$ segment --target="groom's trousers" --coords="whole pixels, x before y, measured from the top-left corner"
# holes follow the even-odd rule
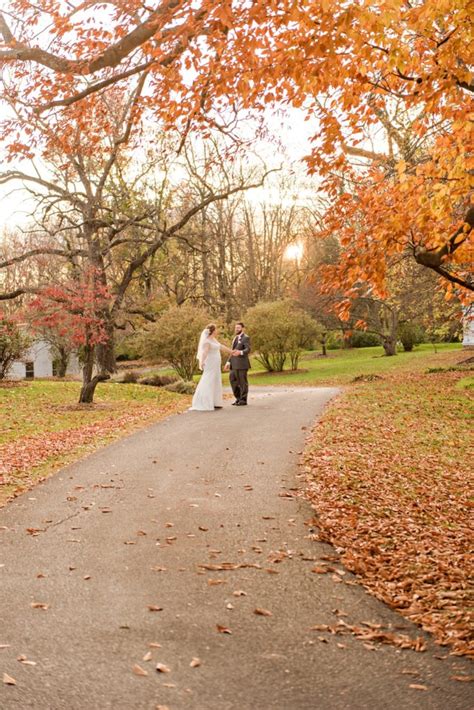
[[[234,395],[237,401],[243,402],[247,403],[248,389],[248,381],[247,377],[248,371],[247,369],[232,369],[229,376],[232,389]]]

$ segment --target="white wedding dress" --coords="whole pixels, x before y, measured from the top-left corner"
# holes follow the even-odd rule
[[[219,342],[211,338],[207,338],[203,344],[203,373],[196,389],[192,402],[191,410],[204,411],[214,411],[215,407],[223,407],[221,368],[221,346]]]

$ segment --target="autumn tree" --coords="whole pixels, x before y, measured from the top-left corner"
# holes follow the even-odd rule
[[[474,288],[465,268],[471,254],[474,213],[470,200],[472,173],[472,132],[469,117],[472,112],[472,13],[466,5],[452,0],[428,0],[420,4],[391,0],[374,3],[323,2],[283,0],[200,2],[164,0],[150,9],[137,0],[104,8],[100,3],[77,4],[23,0],[6,0],[0,20],[0,61],[8,70],[17,110],[48,120],[56,112],[78,119],[90,99],[147,72],[144,102],[169,126],[209,128],[230,104],[257,109],[285,105],[303,108],[315,129],[315,148],[308,160],[309,169],[323,175],[325,190],[333,204],[329,216],[333,228],[344,230],[345,244],[354,256],[345,276],[347,285],[359,269],[382,295],[385,285],[385,259],[409,249],[420,264],[433,270],[467,297]],[[390,156],[356,171],[346,155],[367,154],[366,128],[380,128],[387,101],[396,100],[411,122],[412,135],[425,140],[425,159],[411,163],[397,144]],[[35,130],[19,130],[15,115],[4,124],[3,136],[10,154],[23,154],[36,149]],[[346,215],[357,217],[358,228],[344,229]],[[358,187],[353,193],[343,189],[348,180]]]
[[[138,312],[127,299],[135,280],[167,241],[179,234],[199,211],[211,204],[263,182],[262,171],[253,182],[242,179],[234,183],[222,179],[216,188],[212,182],[205,182],[197,195],[185,181],[178,165],[184,137],[176,133],[157,139],[160,147],[152,154],[138,151],[134,119],[144,82],[143,74],[128,95],[118,91],[94,98],[87,114],[65,126],[44,123],[38,119],[37,132],[42,131],[44,150],[40,164],[32,157],[30,170],[8,169],[0,175],[0,182],[21,181],[37,201],[40,225],[48,236],[41,244],[12,255],[0,264],[3,269],[46,255],[55,260],[57,277],[52,281],[40,274],[38,283],[23,285],[0,294],[2,300],[36,294],[36,306],[42,320],[63,319],[74,335],[75,345],[80,345],[84,366],[80,402],[91,402],[98,383],[109,378],[115,367],[114,333],[123,326],[128,312]],[[205,171],[207,158],[199,166]],[[175,174],[170,178],[171,165]]]

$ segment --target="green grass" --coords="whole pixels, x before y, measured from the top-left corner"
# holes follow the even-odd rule
[[[461,344],[436,344],[437,353],[432,346],[426,344],[419,346],[411,352],[400,352],[396,356],[390,357],[385,356],[382,347],[373,347],[344,350],[329,351],[327,357],[317,357],[318,353],[303,355],[299,363],[299,371],[293,373],[289,370],[282,373],[266,373],[260,363],[253,358],[249,378],[250,382],[255,385],[279,385],[283,384],[314,385],[331,385],[348,384],[355,376],[373,374],[382,376],[386,373],[399,370],[422,371],[427,367],[445,364],[444,354],[455,351],[457,355],[461,354]]]
[[[328,351],[327,357],[321,357],[319,351],[305,352],[300,359],[298,372],[286,370],[282,373],[268,373],[255,357],[251,357],[251,368],[249,372],[249,380],[252,385],[298,385],[309,386],[349,384],[356,376],[373,374],[382,376],[386,373],[402,370],[422,372],[429,367],[446,367],[454,356],[453,362],[457,362],[457,358],[462,359],[462,346],[458,343],[436,343],[436,349],[430,344],[423,344],[417,347],[411,352],[400,351],[396,356],[386,357],[381,346]],[[155,370],[160,374],[174,374],[172,369],[168,367]],[[228,374],[223,372],[223,384],[228,385]],[[201,375],[195,375],[194,380],[199,381]]]

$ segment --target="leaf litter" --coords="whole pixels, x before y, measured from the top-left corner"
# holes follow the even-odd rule
[[[331,403],[311,435],[302,463],[307,481],[307,494],[316,513],[312,526],[318,529],[317,538],[341,548],[340,560],[348,570],[356,574],[368,591],[434,636],[435,642],[448,647],[453,655],[474,655],[472,611],[469,605],[470,580],[474,571],[469,553],[471,536],[469,491],[466,485],[472,460],[472,442],[467,424],[472,408],[472,394],[455,386],[463,373],[449,372],[427,375],[405,372],[392,374],[384,380],[348,392]]]

